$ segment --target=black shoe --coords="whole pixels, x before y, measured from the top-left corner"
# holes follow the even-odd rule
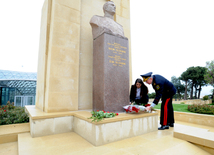
[[[168,123],[168,126],[173,127],[174,127],[174,123]]]
[[[163,126],[162,126],[158,128],[158,130],[162,130],[169,129],[169,126],[167,125]]]

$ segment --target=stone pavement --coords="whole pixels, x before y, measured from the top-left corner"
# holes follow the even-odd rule
[[[30,133],[20,134],[18,138],[18,142],[6,143],[0,145],[0,154],[15,155],[59,155],[91,155],[106,155],[110,154],[133,155],[142,155],[140,154],[149,155],[211,155],[200,147],[186,141],[179,139],[173,137],[173,133],[174,129],[179,128],[190,126],[211,130],[209,131],[214,132],[214,128],[212,127],[205,126],[193,124],[182,122],[177,121],[174,128],[170,128],[169,130],[157,131],[127,139],[119,141],[96,147],[87,141],[77,134],[73,132],[35,138],[31,138]]]

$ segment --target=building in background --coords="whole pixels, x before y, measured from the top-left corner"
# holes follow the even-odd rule
[[[6,104],[9,100],[12,104],[13,101],[15,106],[35,105],[36,86],[37,74],[38,73],[32,72],[22,72],[16,71],[0,70],[0,105],[6,105]]]

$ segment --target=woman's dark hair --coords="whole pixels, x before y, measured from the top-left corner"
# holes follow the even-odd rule
[[[144,85],[143,81],[142,80],[138,78],[138,80],[137,78],[134,85],[136,86],[136,83],[141,83],[139,84]]]
[[[137,88],[136,85],[136,83],[140,83],[141,85],[141,89],[142,87],[145,91],[146,89],[146,95],[148,93],[148,89],[146,85],[144,84],[142,80],[138,78],[139,79],[136,79],[134,86],[135,90]],[[141,92],[142,94],[142,91]]]

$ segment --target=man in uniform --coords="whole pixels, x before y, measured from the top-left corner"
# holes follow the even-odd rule
[[[148,84],[152,84],[154,91],[155,89],[156,95],[156,96],[153,102],[150,106],[147,107],[147,110],[151,110],[151,108],[158,104],[158,103],[161,97],[162,100],[161,109],[160,123],[161,125],[162,126],[157,129],[162,130],[169,129],[169,125],[170,127],[174,127],[174,112],[172,104],[172,100],[173,96],[176,92],[176,89],[172,83],[162,76],[160,75],[152,75],[152,71],[148,73],[140,76],[144,79],[142,80]]]

